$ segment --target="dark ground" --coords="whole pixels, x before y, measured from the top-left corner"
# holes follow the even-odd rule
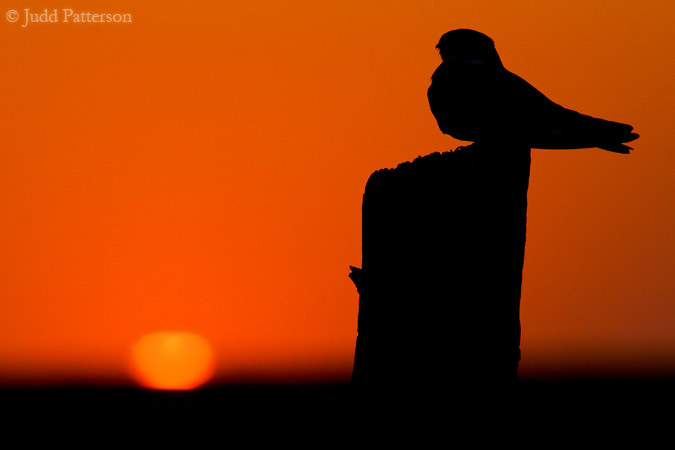
[[[313,448],[325,448],[325,443],[342,444],[379,444],[407,440],[419,443],[428,437],[440,438],[448,443],[469,432],[477,440],[519,441],[523,438],[575,442],[583,435],[584,443],[593,435],[596,443],[623,442],[637,438],[641,448],[649,448],[648,440],[666,438],[671,443],[674,421],[675,379],[568,380],[521,380],[515,397],[505,401],[478,399],[463,404],[431,398],[424,402],[404,403],[393,393],[373,404],[364,404],[348,384],[213,386],[186,392],[151,391],[133,388],[70,387],[48,388],[17,388],[0,390],[3,435],[18,433],[27,442],[37,439],[79,439],[92,435],[98,440],[118,440],[130,435],[164,441],[180,436],[214,436],[226,443],[234,438],[252,443],[309,442]],[[428,448],[425,444],[413,448]]]

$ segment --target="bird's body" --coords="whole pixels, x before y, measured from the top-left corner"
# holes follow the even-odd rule
[[[619,153],[628,153],[632,149],[624,144],[638,138],[632,131],[632,126],[587,116],[558,105],[521,78],[505,69],[490,38],[473,30],[454,30],[444,35],[438,45],[443,61],[434,73],[428,92],[430,107],[442,132],[460,140],[476,142],[499,142],[523,145],[531,148],[556,149],[590,148],[595,147]]]

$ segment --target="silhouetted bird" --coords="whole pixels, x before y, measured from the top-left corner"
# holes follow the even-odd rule
[[[460,140],[482,143],[489,142],[497,144],[521,144],[530,148],[557,149],[590,148],[595,147],[618,153],[629,153],[632,148],[623,144],[639,138],[629,125],[591,117],[565,108],[553,102],[523,79],[505,69],[502,63],[491,38],[474,30],[459,29],[443,34],[437,46],[443,61],[432,76],[432,83],[428,90],[428,97],[431,109],[442,132]]]

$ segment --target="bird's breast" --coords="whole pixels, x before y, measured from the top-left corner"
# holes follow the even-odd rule
[[[489,101],[490,93],[490,86],[482,86],[474,80],[464,76],[449,76],[438,79],[434,79],[428,91],[429,104],[432,112],[442,132],[460,140],[477,141],[483,137],[489,127],[491,112],[491,106]]]

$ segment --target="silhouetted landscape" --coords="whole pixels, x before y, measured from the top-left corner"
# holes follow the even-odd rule
[[[21,388],[0,390],[0,402],[4,418],[3,427],[8,431],[27,429],[43,430],[45,425],[62,427],[66,432],[81,436],[92,430],[106,429],[110,435],[125,436],[136,430],[147,435],[157,434],[157,438],[168,439],[175,432],[215,433],[227,439],[244,435],[253,442],[278,442],[286,438],[316,438],[336,442],[378,425],[384,428],[390,440],[417,427],[438,434],[461,432],[464,425],[483,426],[493,423],[516,427],[517,433],[532,436],[552,430],[578,436],[583,431],[611,430],[610,440],[620,435],[624,426],[628,433],[642,430],[650,432],[645,439],[670,429],[673,417],[672,403],[675,398],[675,379],[597,379],[580,377],[576,379],[532,379],[518,381],[515,401],[506,405],[495,405],[479,401],[459,404],[446,397],[428,409],[405,409],[395,389],[380,406],[364,408],[349,383],[290,385],[214,385],[191,391],[155,391],[126,387],[85,387]],[[105,439],[106,434],[100,434],[97,439]]]

